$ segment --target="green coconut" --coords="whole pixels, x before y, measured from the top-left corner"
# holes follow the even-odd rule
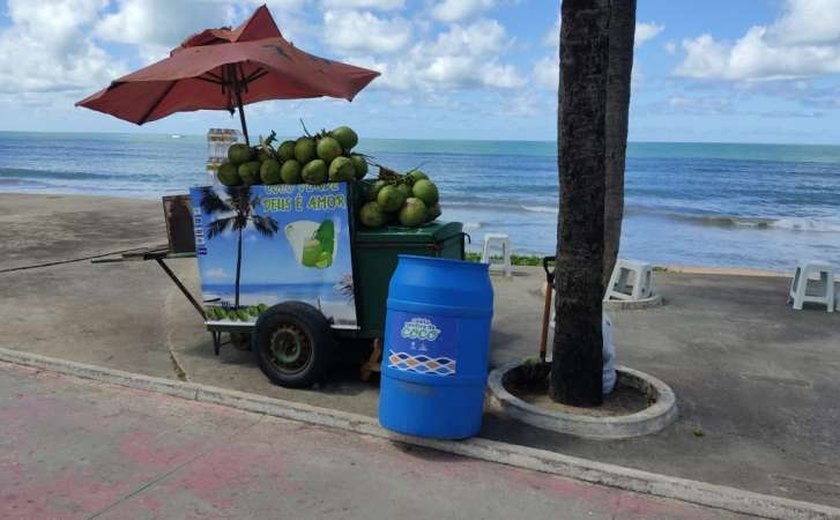
[[[442,212],[441,208],[439,204],[435,204],[428,207],[427,210],[428,213],[427,218],[427,223],[435,220],[441,216]]]
[[[220,183],[226,186],[237,186],[241,184],[242,180],[239,175],[237,166],[231,163],[223,163],[220,167],[217,173],[217,178]]]
[[[425,180],[429,179],[428,175],[420,170],[413,170],[407,174],[408,176],[412,184],[413,184],[420,180]]]
[[[405,198],[398,188],[392,185],[386,185],[378,192],[376,200],[382,209],[387,212],[394,212],[400,209],[405,201]]]
[[[352,161],[355,171],[355,178],[359,180],[363,179],[366,175],[368,171],[368,165],[363,155],[355,154],[350,154],[350,160]]]
[[[241,308],[236,311],[237,317],[238,317],[240,321],[250,321],[251,317],[247,310],[243,308]]]
[[[264,162],[268,160],[273,158],[272,154],[269,152],[263,149],[258,149],[256,152],[256,159],[261,162]]]
[[[309,162],[303,167],[301,176],[305,183],[317,185],[325,183],[328,177],[328,168],[326,163],[320,159],[316,159]]]
[[[273,159],[269,159],[262,163],[260,170],[260,177],[263,183],[267,185],[273,185],[282,183],[283,181],[281,173],[282,169],[281,164],[277,161]]]
[[[376,201],[379,193],[383,187],[387,185],[386,181],[380,179],[373,182],[369,184],[367,196],[369,201]]]
[[[245,144],[241,143],[232,144],[228,149],[228,158],[231,163],[238,166],[252,160],[254,156],[254,150]]]
[[[396,185],[396,187],[400,192],[403,196],[406,199],[413,196],[412,187],[408,184],[404,183],[400,183]]]
[[[243,184],[247,186],[259,184],[261,180],[260,177],[261,163],[258,161],[249,161],[239,166],[238,172]]]
[[[412,189],[413,196],[422,200],[427,206],[431,206],[435,204],[439,201],[439,193],[435,184],[427,179],[421,179],[416,182]]]
[[[294,148],[294,156],[297,161],[302,164],[306,164],[316,158],[316,144],[314,138],[302,137],[296,141]]]
[[[358,144],[358,136],[354,130],[347,126],[340,126],[331,131],[330,135],[336,139],[340,144],[344,151],[349,151]]]
[[[409,227],[416,227],[426,222],[427,216],[427,208],[425,203],[420,198],[411,197],[406,200],[399,213],[399,220],[401,225]]]
[[[341,156],[336,158],[329,164],[329,180],[333,182],[337,182],[341,181],[350,182],[355,179],[355,168],[350,158]]]
[[[316,150],[317,157],[329,164],[329,163],[342,154],[342,147],[338,140],[331,137],[324,137],[317,141]]]
[[[301,182],[301,172],[302,168],[300,163],[296,159],[291,159],[284,162],[282,165],[280,173],[283,182],[287,184],[297,184]]]
[[[295,158],[295,141],[287,140],[282,143],[278,148],[277,153],[281,161],[287,161]]]
[[[269,306],[263,303],[261,303],[256,306],[258,310],[258,313],[261,314],[267,310]]]
[[[386,224],[387,216],[381,207],[377,202],[368,202],[362,206],[359,212],[359,217],[363,226],[370,228],[376,228],[381,227]]]

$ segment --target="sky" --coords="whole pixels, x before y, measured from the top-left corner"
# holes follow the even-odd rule
[[[559,0],[269,0],[268,5],[285,37],[309,52],[375,69],[383,73],[351,103],[340,100],[271,101],[245,107],[251,133],[301,134],[299,117],[312,129],[351,124],[363,138],[556,140]],[[636,41],[630,121],[630,141],[676,141],[840,144],[840,0],[638,0]],[[206,27],[236,25],[246,19],[262,0],[2,0],[0,12],[0,130],[92,132],[135,132],[201,134],[211,127],[238,127],[237,121],[224,112],[181,113],[140,127],[72,105],[121,75],[162,58],[190,34]]]

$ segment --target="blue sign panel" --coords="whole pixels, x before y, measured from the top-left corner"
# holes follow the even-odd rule
[[[450,376],[456,373],[457,354],[456,350],[457,340],[457,319],[450,317],[426,315],[397,311],[389,311],[386,339],[389,366],[398,370],[438,376]]]
[[[338,327],[356,328],[356,316],[352,272],[347,183],[329,183],[321,185],[280,185],[241,187],[208,186],[192,188],[190,193],[192,206],[202,293],[208,322],[236,322],[253,323],[261,312],[277,303],[292,300],[307,302],[319,310]]]

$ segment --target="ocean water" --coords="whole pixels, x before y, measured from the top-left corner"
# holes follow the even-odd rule
[[[823,259],[840,266],[840,146],[764,145],[679,143],[630,143],[626,176],[626,209],[620,255],[655,263],[763,268],[789,270],[799,258]],[[478,249],[485,232],[509,233],[516,253],[552,254],[555,248],[558,193],[555,144],[550,142],[430,141],[363,139],[357,149],[374,157],[375,162],[400,170],[420,167],[429,173],[440,188],[445,220],[463,221],[473,241],[472,249]],[[208,150],[203,136],[187,136],[177,139],[164,135],[100,134],[37,134],[0,132],[0,192],[93,194],[154,199],[166,194],[184,193],[189,186],[208,182],[204,167]]]

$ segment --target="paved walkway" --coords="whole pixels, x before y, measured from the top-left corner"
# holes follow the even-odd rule
[[[691,505],[587,484],[543,474],[439,453],[240,411],[0,364],[0,422],[3,426],[0,449],[0,515],[3,519],[62,518],[144,519],[149,518],[261,518],[399,520],[445,518],[688,519],[747,518]]]

